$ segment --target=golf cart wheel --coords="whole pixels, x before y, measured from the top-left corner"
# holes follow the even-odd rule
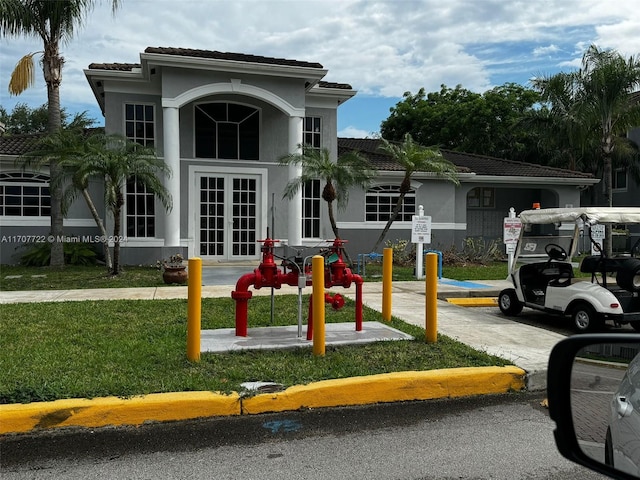
[[[510,288],[511,289],[506,289],[500,292],[498,299],[498,304],[501,311],[504,315],[511,316],[515,316],[519,314],[522,310],[523,306],[518,299],[515,290]]]
[[[597,314],[593,307],[587,303],[578,303],[573,309],[571,316],[574,328],[578,333],[582,333],[594,331],[598,326],[599,322]]]
[[[621,268],[616,275],[616,281],[619,287],[631,292],[636,292],[640,291],[640,259],[626,259],[622,264]]]

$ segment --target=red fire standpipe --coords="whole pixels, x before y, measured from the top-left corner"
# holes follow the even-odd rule
[[[277,240],[268,238],[259,241],[263,243],[261,248],[262,258],[260,265],[251,273],[243,275],[237,282],[235,290],[231,292],[231,296],[236,302],[236,313],[235,317],[236,331],[236,336],[248,336],[248,300],[252,298],[252,292],[248,290],[252,284],[256,290],[266,286],[278,289],[284,284],[301,288],[302,276],[299,272],[294,271],[286,272],[279,270],[274,260],[274,247]],[[353,274],[343,261],[342,252],[345,241],[340,239],[335,239],[331,251],[331,258],[336,257],[325,269],[325,288],[340,286],[348,289],[354,281],[356,285],[356,309],[355,313],[356,331],[362,331],[362,313],[363,307],[362,290],[363,280],[359,275]],[[324,299],[336,309],[340,308],[345,304],[342,295],[336,294],[330,300]],[[306,285],[311,286],[311,277],[307,277]],[[312,334],[308,329],[307,338],[311,340]],[[311,310],[309,315],[311,323]]]

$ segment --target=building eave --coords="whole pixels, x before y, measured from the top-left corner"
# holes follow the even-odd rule
[[[469,183],[512,184],[538,185],[543,184],[566,185],[587,186],[595,185],[600,182],[600,179],[591,177],[541,177],[519,176],[502,176],[480,175],[474,175],[464,180]]]
[[[327,74],[328,70],[324,69],[300,66],[270,64],[232,60],[204,58],[154,53],[141,53],[140,57],[143,71],[147,71],[153,66],[159,66],[205,70],[242,74],[247,74],[273,76],[303,79],[310,83],[315,84]]]

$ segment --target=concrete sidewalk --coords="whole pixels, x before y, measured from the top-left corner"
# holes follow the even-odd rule
[[[507,281],[460,282],[441,278],[438,283],[438,332],[481,351],[504,358],[514,363],[517,367],[496,367],[453,369],[424,372],[403,372],[321,382],[290,388],[278,393],[221,395],[205,392],[148,395],[137,399],[82,399],[20,405],[0,405],[1,424],[0,433],[27,431],[34,429],[67,426],[97,427],[102,425],[139,424],[145,421],[177,420],[201,416],[247,414],[304,408],[412,400],[505,392],[526,387],[530,390],[544,390],[546,386],[546,370],[550,350],[563,336],[559,334],[513,321],[499,315],[491,315],[475,308],[458,306],[443,299],[454,297],[496,297],[501,289],[511,286]],[[187,287],[162,287],[59,291],[0,292],[0,303],[126,299],[152,299],[187,298]],[[425,328],[425,283],[421,281],[396,282],[392,284],[392,314],[410,324]],[[382,305],[382,283],[368,282],[363,285],[363,303],[380,312]],[[202,297],[229,297],[236,285],[206,285],[202,287]],[[278,336],[260,343],[262,348],[271,348],[284,342],[291,345],[294,333],[291,328],[286,339]],[[226,333],[233,348],[257,335],[249,324],[248,337],[237,337]],[[348,289],[335,288],[328,291],[355,298],[355,286]],[[298,294],[298,287],[282,286],[275,294]],[[364,335],[351,329],[338,334],[355,339]],[[254,296],[271,294],[270,287],[252,291]],[[365,334],[380,335],[376,329],[364,327]],[[311,287],[306,287],[302,293],[311,293]],[[205,336],[203,331],[202,342],[204,347]]]

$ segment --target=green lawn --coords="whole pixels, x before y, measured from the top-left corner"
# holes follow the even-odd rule
[[[281,351],[250,351],[219,354],[203,353],[199,363],[190,363],[186,358],[186,300],[115,300],[27,304],[0,304],[0,397],[0,403],[30,402],[79,397],[117,396],[176,391],[238,391],[241,383],[249,381],[272,381],[288,386],[321,380],[399,371],[425,370],[469,366],[506,365],[507,361],[488,355],[441,335],[436,344],[425,343],[424,330],[393,318],[391,325],[416,337],[414,341],[392,341],[356,346],[327,347],[325,357],[313,357],[310,348]],[[202,300],[202,329],[234,328],[235,303],[229,297]],[[297,325],[297,295],[276,296],[276,325]],[[270,317],[270,298],[257,296],[249,302],[249,327],[268,326]],[[341,311],[327,311],[326,322],[354,322],[354,301],[348,300]],[[382,321],[381,314],[365,307],[364,318],[368,321]]]
[[[70,289],[98,288],[137,287],[164,286],[160,271],[151,267],[125,266],[122,273],[116,277],[108,275],[105,267],[91,266],[67,266],[61,270],[54,270],[47,267],[29,267],[1,265],[0,270],[0,290],[8,291],[25,290]],[[507,265],[504,261],[486,265],[443,266],[443,277],[459,280],[479,280],[504,279],[507,275]],[[398,281],[415,280],[413,267],[404,267],[394,266],[392,271],[393,279]],[[381,281],[382,268],[380,263],[367,263],[364,281]]]

